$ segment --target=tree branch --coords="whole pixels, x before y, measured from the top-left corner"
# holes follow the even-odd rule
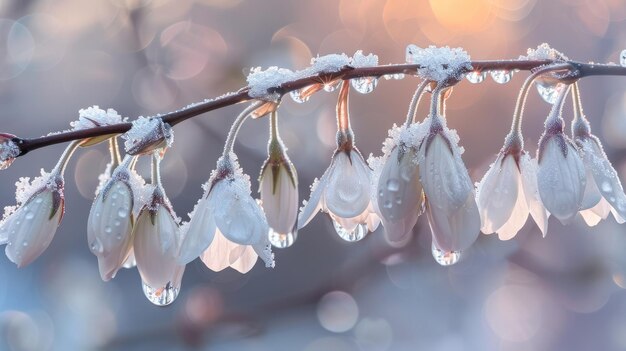
[[[570,73],[567,78],[573,80],[589,76],[626,76],[626,67],[604,64],[583,63],[572,61],[532,60],[500,60],[496,61],[471,61],[473,71],[507,70],[532,70],[545,65],[556,63],[568,63],[571,67]],[[385,75],[398,74],[416,75],[421,66],[417,64],[397,64],[380,66],[355,68],[347,66],[337,72],[329,73],[320,73],[316,75],[284,83],[270,91],[282,96],[292,91],[300,89],[310,85],[322,83],[340,79],[351,79],[363,77],[380,77]],[[131,128],[131,122],[82,130],[64,132],[37,138],[28,139],[16,138],[14,140],[21,150],[20,156],[37,149],[56,144],[82,139],[113,134],[123,134]],[[160,115],[163,121],[173,126],[186,120],[207,112],[255,99],[248,94],[249,88],[245,87],[238,91],[188,106],[180,110]],[[471,71],[467,69],[464,73]]]

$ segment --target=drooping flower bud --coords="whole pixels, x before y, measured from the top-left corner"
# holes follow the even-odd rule
[[[79,110],[79,119],[70,123],[73,130],[79,130],[100,127],[112,125],[125,122],[126,118],[123,119],[114,109],[107,109],[106,111],[95,105],[94,106]],[[115,134],[111,134],[85,139],[80,143],[83,147],[95,145],[116,135]]]

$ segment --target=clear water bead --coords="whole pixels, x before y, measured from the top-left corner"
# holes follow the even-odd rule
[[[351,80],[351,84],[354,89],[358,92],[362,94],[367,94],[372,92],[376,87],[379,80],[375,77],[363,77],[359,78],[355,78]]]
[[[95,255],[101,254],[104,252],[104,248],[102,242],[97,238],[91,243],[90,244],[90,249]]]
[[[290,92],[290,96],[294,102],[295,101],[297,103],[304,103],[308,101],[309,100],[309,96],[303,97],[302,94],[302,90],[294,90]]]
[[[431,249],[433,257],[437,263],[443,266],[449,266],[453,265],[458,262],[461,258],[462,251],[443,251],[436,247],[433,242]]]
[[[287,248],[293,245],[297,238],[297,232],[288,233],[286,234],[279,233],[270,228],[269,235],[269,240],[272,245],[277,248]]]
[[[333,224],[336,231],[339,236],[344,240],[350,242],[356,242],[361,240],[367,235],[368,231],[367,225],[363,224],[358,224],[353,231],[349,231],[344,228],[341,224],[334,220],[333,219]]]
[[[620,54],[620,64],[622,67],[626,67],[626,49],[624,50],[622,50]]]
[[[149,301],[155,305],[160,306],[166,306],[170,304],[175,301],[179,294],[180,288],[173,286],[170,281],[163,287],[155,289],[144,282],[142,284],[144,294]]]
[[[536,86],[539,94],[543,100],[550,104],[554,104],[556,101],[560,92],[565,86],[564,84],[558,83],[555,84],[553,83],[542,81],[537,81]]]
[[[509,82],[511,80],[513,73],[512,71],[504,70],[493,70],[495,71],[490,71],[491,78],[497,83],[501,84],[505,84]]]
[[[15,160],[15,158],[7,158],[9,159],[5,159],[0,162],[0,170],[4,170],[10,167]]]
[[[324,84],[323,86],[323,90],[327,92],[332,92],[336,90],[340,85],[341,84],[341,80],[337,80]]]
[[[486,79],[487,72],[473,71],[466,74],[466,78],[470,83],[477,84],[482,82]]]

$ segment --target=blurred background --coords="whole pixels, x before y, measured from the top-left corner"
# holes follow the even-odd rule
[[[530,220],[513,241],[501,242],[494,236],[482,236],[456,266],[439,267],[430,254],[430,233],[425,218],[420,218],[412,240],[399,249],[387,246],[380,229],[355,245],[343,241],[335,234],[328,216],[318,215],[289,250],[276,250],[277,268],[267,269],[260,263],[246,276],[229,269],[215,274],[198,261],[187,266],[179,299],[170,307],[156,308],[143,295],[137,270],[122,270],[111,283],[100,281],[96,260],[87,247],[86,222],[98,177],[109,159],[104,145],[77,152],[66,174],[67,214],[50,247],[35,263],[19,271],[4,255],[0,255],[0,350],[260,350],[353,351],[396,350],[626,350],[626,229],[611,218],[590,229],[581,222],[565,227],[552,219],[545,239]],[[30,138],[65,128],[78,117],[78,110],[95,104],[132,118],[171,111],[193,102],[241,88],[251,67],[274,65],[301,70],[317,54],[363,51],[377,53],[381,63],[404,63],[406,44],[463,46],[475,60],[515,58],[545,41],[572,58],[583,61],[618,62],[620,51],[626,47],[626,4],[621,0],[341,0],[291,1],[267,0],[0,0],[0,130]],[[516,95],[527,73],[520,72],[505,86],[488,78],[481,84],[460,83],[448,101],[448,124],[459,131],[465,162],[474,180],[478,182],[499,150],[510,123]],[[164,183],[177,212],[183,219],[196,202],[221,150],[229,125],[241,106],[219,110],[176,126],[176,142],[164,162]],[[308,185],[327,168],[333,148],[335,94],[320,92],[303,105],[286,98],[281,109],[280,129],[300,176],[301,199],[308,198]],[[357,145],[364,154],[377,154],[391,124],[401,122],[418,79],[408,77],[402,80],[380,80],[377,88],[367,96],[352,92],[351,110]],[[580,84],[585,111],[623,180],[626,176],[626,81],[624,77],[590,77]],[[33,176],[52,167],[65,146],[59,145],[28,154],[0,175],[0,206],[13,205],[14,182],[21,176]],[[267,120],[244,124],[236,149],[256,192],[256,178],[266,154]],[[550,106],[531,93],[523,124],[527,149],[533,154]]]

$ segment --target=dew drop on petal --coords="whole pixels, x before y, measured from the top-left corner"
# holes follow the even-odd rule
[[[287,248],[293,245],[297,238],[297,233],[292,232],[285,234],[276,232],[270,228],[269,235],[269,240],[272,245],[277,248]]]
[[[398,180],[394,179],[389,179],[387,182],[387,189],[392,192],[396,192],[399,190],[400,186],[400,184]]]
[[[626,67],[626,49],[624,50],[622,50],[620,54],[620,64],[622,67]]]
[[[556,84],[552,83],[547,83],[539,81],[536,84],[537,90],[539,94],[543,100],[550,104],[554,104],[555,103],[560,92],[564,87],[564,85],[559,83]]]
[[[603,192],[610,192],[612,191],[612,187],[610,183],[608,181],[604,181],[601,185],[601,188]]]
[[[295,101],[297,103],[303,103],[309,100],[309,96],[303,97],[302,95],[302,91],[300,90],[294,90],[290,92],[290,96],[294,102]]]
[[[442,266],[448,266],[453,265],[459,261],[461,257],[461,251],[444,251],[439,249],[432,243],[432,254],[436,262]]]
[[[512,72],[507,70],[495,70],[490,72],[491,78],[497,83],[501,84],[505,84],[507,83],[511,80],[512,76]]]
[[[107,233],[111,233],[112,232],[112,228],[110,226],[106,226],[105,228],[105,232]]]
[[[365,237],[368,232],[367,224],[358,224],[353,231],[349,231],[344,228],[341,224],[334,220],[333,219],[333,224],[336,231],[339,236],[344,240],[350,242],[355,242],[359,241]]]
[[[160,306],[166,306],[172,303],[177,298],[179,294],[180,288],[176,287],[169,282],[163,287],[158,288],[154,288],[150,286],[143,281],[142,284],[144,294],[149,301],[155,305]]]
[[[120,208],[118,211],[118,216],[121,218],[126,218],[128,215],[128,210],[124,209],[125,208]]]
[[[40,197],[38,197],[35,201],[36,204],[39,204],[43,202],[43,199]]]
[[[104,252],[104,248],[102,243],[99,238],[96,238],[90,245],[90,250],[95,254],[101,254]]]
[[[486,70],[485,72],[475,71],[473,71],[466,74],[466,78],[470,83],[477,84],[483,82],[485,79],[487,74]]]
[[[26,220],[30,220],[34,218],[34,213],[31,211],[30,211],[26,213],[25,218]]]
[[[363,77],[351,79],[351,84],[354,89],[358,92],[362,94],[367,94],[372,92],[376,87],[379,80],[375,77]]]

